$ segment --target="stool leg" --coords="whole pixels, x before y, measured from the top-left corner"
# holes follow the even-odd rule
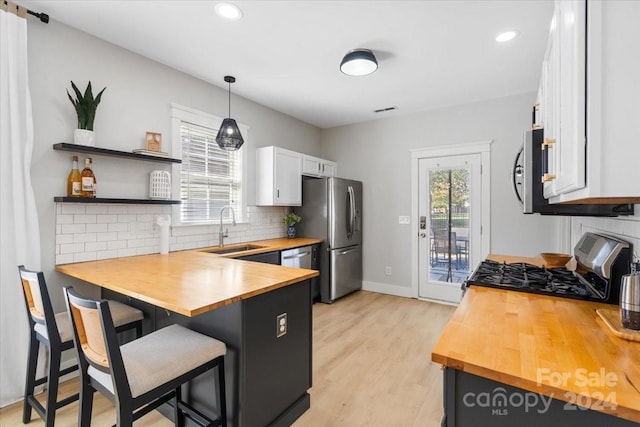
[[[45,423],[46,427],[54,427],[56,409],[57,405],[57,394],[58,390],[61,353],[60,349],[56,348],[53,345],[49,347],[49,369],[47,385],[47,394],[45,415]]]
[[[24,398],[23,409],[23,423],[25,424],[29,423],[31,419],[32,409],[29,401],[29,397],[33,396],[35,387],[37,363],[39,348],[39,343],[35,336],[35,332],[31,330],[30,337],[28,355],[26,378]]]
[[[178,427],[182,427],[184,425],[184,421],[182,416],[182,412],[179,407],[181,400],[181,385],[179,385],[175,390],[175,395],[174,418],[174,425]]]
[[[78,423],[80,427],[89,427],[91,423],[92,410],[94,389],[91,385],[85,382],[86,373],[81,374],[80,397],[79,406],[80,404],[78,419]]]
[[[129,402],[124,402],[120,401],[116,406],[117,412],[117,422],[116,427],[132,427],[133,423],[133,414],[134,410],[133,407],[132,402],[128,401]]]
[[[224,356],[221,356],[217,369],[218,373],[219,392],[220,398],[220,412],[221,426],[226,427],[227,423],[226,408],[226,396],[225,375],[224,360]]]

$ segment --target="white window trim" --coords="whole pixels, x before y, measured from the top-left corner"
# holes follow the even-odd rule
[[[481,192],[483,200],[487,200],[487,203],[482,203],[481,218],[482,241],[481,246],[482,257],[486,257],[490,252],[490,242],[491,232],[490,228],[491,198],[491,166],[491,146],[492,140],[469,143],[437,146],[410,150],[411,156],[411,187],[412,209],[412,223],[416,227],[411,239],[412,255],[412,285],[411,294],[417,299],[419,292],[419,246],[417,225],[419,224],[419,202],[418,198],[419,180],[419,159],[427,158],[473,154],[481,154]]]
[[[180,133],[181,122],[185,121],[200,126],[206,127],[217,130],[222,122],[223,118],[175,103],[171,103],[171,131],[172,157],[182,160],[182,151]],[[242,220],[237,223],[247,223],[247,189],[248,179],[247,177],[249,145],[250,145],[249,134],[250,127],[241,123],[237,123],[245,142],[239,150],[244,150],[242,158],[242,170],[241,183],[242,203],[240,207],[241,212],[239,212]],[[184,223],[180,222],[180,205],[172,205],[172,227],[183,227],[209,225],[219,224],[219,221],[213,221],[194,223]],[[181,163],[174,163],[172,166],[172,194],[180,196],[180,183]],[[223,223],[232,223],[228,220]]]

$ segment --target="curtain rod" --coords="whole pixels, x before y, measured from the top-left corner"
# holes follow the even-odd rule
[[[40,21],[46,24],[49,23],[49,15],[45,13],[41,13],[35,12],[18,5],[14,5],[19,9],[22,8],[22,9],[26,10],[27,14],[37,17]],[[9,5],[9,3],[7,0],[3,0],[3,4],[5,5]]]

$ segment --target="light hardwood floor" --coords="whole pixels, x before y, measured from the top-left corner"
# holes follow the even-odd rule
[[[434,427],[440,425],[442,414],[442,373],[439,365],[430,362],[431,350],[453,311],[453,307],[375,293],[362,291],[341,299],[328,306],[320,303],[313,306],[313,384],[311,391],[311,408],[295,423],[295,427],[345,426],[363,426]],[[93,410],[93,426],[109,426],[115,423],[114,407],[97,392]],[[0,426],[21,426],[22,402],[0,409]],[[77,402],[58,411],[56,426],[76,426]],[[156,411],[135,422],[135,426],[172,426],[170,422]],[[77,389],[77,379],[63,384],[60,395],[67,396]],[[30,425],[37,426],[43,424],[34,412]]]

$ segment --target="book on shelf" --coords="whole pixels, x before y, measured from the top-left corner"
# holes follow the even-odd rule
[[[161,157],[169,157],[169,154],[166,152],[149,150],[145,149],[135,149],[134,148],[133,153],[147,155]]]

